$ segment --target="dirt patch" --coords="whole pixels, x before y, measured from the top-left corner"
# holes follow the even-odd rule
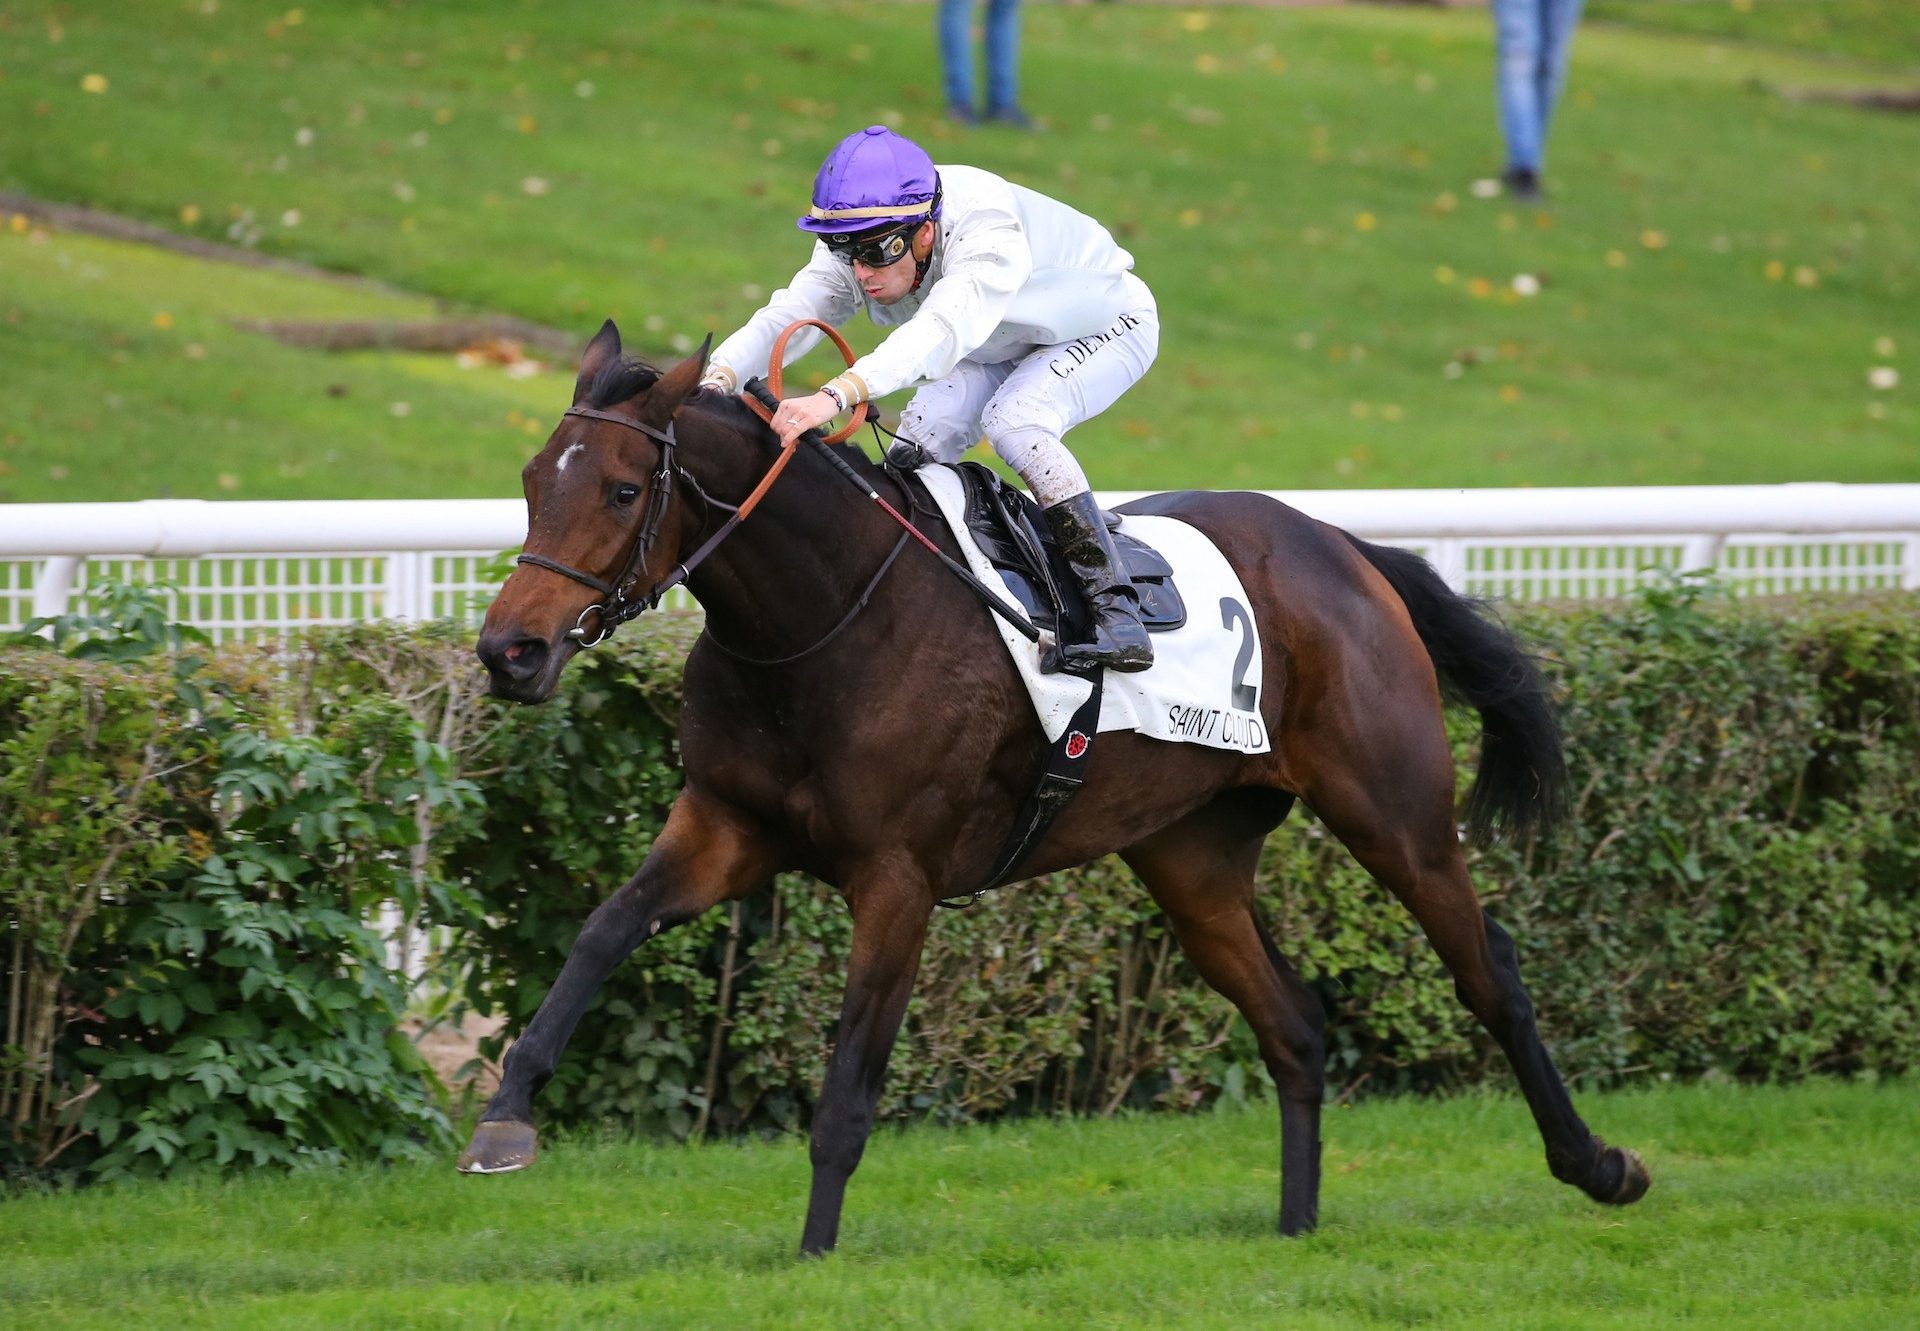
[[[98,210],[43,200],[12,192],[0,191],[0,212],[20,214],[59,230],[145,244],[208,260],[280,272],[322,282],[391,296],[418,298],[417,294],[371,279],[264,254],[246,248],[176,234],[161,227]]]
[[[1835,89],[1781,87],[1776,92],[1787,100],[1798,102],[1815,102],[1850,106],[1858,109],[1920,115],[1920,89],[1876,88],[1854,89]]]
[[[467,353],[486,362],[514,365],[527,363],[526,350],[530,349],[570,364],[580,351],[581,337],[504,315],[422,321],[365,320],[307,321],[248,319],[234,321],[235,327],[268,336],[287,345],[330,352],[361,350],[393,350],[420,353]]]
[[[473,346],[513,345],[571,364],[584,342],[584,335],[509,316],[477,314],[424,321],[345,320],[325,324],[259,320],[236,321],[237,325],[292,345],[328,351],[376,348],[429,352],[457,352]],[[422,299],[421,295],[376,280],[261,253],[251,249],[178,234],[156,225],[97,210],[0,191],[0,214],[18,214],[56,230],[146,245],[204,260],[278,272],[307,280],[399,298]]]

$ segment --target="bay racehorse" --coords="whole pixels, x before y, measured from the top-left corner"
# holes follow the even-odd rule
[[[686,665],[680,730],[685,786],[639,871],[591,914],[550,992],[504,1060],[504,1076],[459,1164],[474,1174],[519,1169],[534,1157],[532,1106],[596,988],[645,939],[798,869],[841,892],[854,923],[843,1006],[811,1129],[812,1187],[800,1249],[810,1255],[835,1247],[846,1186],[862,1155],[936,902],[979,887],[1038,773],[1046,745],[1026,692],[985,609],[930,553],[900,546],[901,529],[807,448],[691,573],[673,571],[718,532],[774,465],[779,441],[741,399],[698,388],[705,349],[664,373],[627,359],[610,320],[584,351],[570,410],[522,474],[529,522],[522,561],[489,609],[476,647],[497,697],[533,704],[549,697],[565,664],[663,583],[683,576],[707,615]],[[1262,707],[1273,750],[1254,756],[1110,731],[1093,746],[1083,790],[1015,869],[1025,879],[1117,852],[1146,885],[1198,972],[1245,1014],[1278,1091],[1282,1165],[1279,1232],[1299,1235],[1317,1223],[1324,1073],[1322,1008],[1256,918],[1254,873],[1264,839],[1301,799],[1415,918],[1452,974],[1459,998],[1506,1052],[1541,1134],[1551,1173],[1603,1203],[1632,1203],[1650,1183],[1639,1157],[1596,1138],[1578,1115],[1538,1033],[1511,939],[1477,904],[1456,826],[1454,765],[1443,723],[1442,696],[1473,706],[1483,721],[1482,755],[1464,814],[1473,833],[1538,825],[1553,817],[1565,782],[1560,736],[1544,683],[1517,642],[1411,553],[1370,545],[1268,498],[1248,493],[1185,492],[1148,497],[1123,510],[1178,518],[1208,535],[1234,567],[1253,605],[1264,659]],[[846,447],[835,450],[875,491],[905,498],[888,473]]]

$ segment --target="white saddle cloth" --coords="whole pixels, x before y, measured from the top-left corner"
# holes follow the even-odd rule
[[[1165,741],[1191,743],[1252,754],[1271,750],[1259,706],[1263,678],[1261,648],[1246,595],[1235,572],[1213,544],[1193,526],[1172,518],[1126,515],[1120,529],[1154,548],[1171,564],[1187,610],[1187,622],[1177,630],[1152,632],[1155,663],[1143,673],[1107,672],[1098,730],[1133,730]],[[1093,686],[1072,675],[1040,673],[1041,650],[997,615],[991,616],[1029,692],[1049,741],[1057,740]],[[972,571],[1016,611],[1021,607],[998,573],[976,546],[964,523],[964,497],[959,479],[948,466],[932,465],[918,471],[956,534]]]

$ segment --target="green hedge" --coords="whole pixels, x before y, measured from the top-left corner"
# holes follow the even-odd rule
[[[5,905],[7,981],[0,988],[0,1174],[37,1176],[79,1169],[94,1177],[163,1172],[190,1163],[298,1166],[351,1158],[397,1158],[445,1150],[452,1138],[445,1093],[398,1025],[407,995],[368,919],[386,899],[451,915],[456,901],[419,871],[423,830],[473,797],[397,696],[343,685],[346,638],[307,657],[230,651],[215,663],[196,655],[153,656],[144,649],[178,635],[157,622],[152,597],[132,598],[135,631],[88,639],[94,660],[17,647],[0,654],[0,905]],[[377,655],[404,659],[415,644],[385,643]]]
[[[439,1149],[445,1123],[391,1034],[398,999],[355,915],[381,894],[401,897],[416,923],[454,926],[438,972],[468,1005],[525,1024],[589,910],[638,865],[679,785],[671,733],[680,664],[698,620],[661,616],[580,660],[548,706],[501,709],[472,696],[479,681],[460,636],[372,630],[321,636],[301,660],[224,655],[219,669],[245,683],[248,742],[292,746],[270,762],[288,791],[313,796],[320,757],[332,827],[262,791],[251,829],[221,811],[218,789],[266,760],[178,726],[195,788],[168,794],[115,866],[116,886],[74,950],[65,1009],[74,1019],[54,1072],[61,1096],[113,1094],[182,1136],[175,1150],[217,1160],[224,1149],[158,1089],[181,1074],[122,1054],[178,1056],[182,1023],[222,1021],[225,1060],[246,1084],[263,1064],[248,1040],[274,1036],[283,1061],[351,1043],[364,1079],[334,1086],[338,1121],[286,1130],[268,1105],[244,1121],[285,1155]],[[1791,1078],[1813,1073],[1895,1074],[1920,1061],[1920,734],[1920,596],[1777,604],[1723,602],[1695,584],[1673,583],[1630,603],[1514,612],[1560,691],[1573,775],[1574,817],[1549,837],[1473,852],[1475,881],[1493,913],[1513,931],[1546,1036],[1569,1075],[1589,1084],[1645,1076]],[[886,1112],[957,1120],[1010,1110],[1108,1111],[1121,1106],[1190,1107],[1256,1093],[1264,1079],[1247,1029],[1196,980],[1126,871],[1105,862],[939,913],[890,1079]],[[838,1005],[849,924],[833,893],[800,877],[651,941],[604,987],[538,1108],[547,1121],[615,1121],[651,1132],[743,1131],[801,1123],[818,1082]],[[1342,1094],[1508,1078],[1408,917],[1304,812],[1270,839],[1261,902],[1277,940],[1328,1004],[1331,1080]],[[19,701],[76,692],[108,719],[56,796],[0,786],[0,833],[62,820],[117,780],[122,805],[143,726],[168,678],[19,653],[0,656],[0,745],[33,747],[31,710]],[[242,992],[235,953],[174,932],[162,906],[181,897],[243,914],[276,905],[301,916],[298,934],[243,959],[256,968],[292,948],[310,991],[331,984],[332,1025],[305,1026],[284,987],[270,988],[269,1034],[238,1031],[264,991]],[[99,1169],[161,1166],[152,1134],[141,1152],[90,1136],[72,1150]],[[31,856],[76,882],[95,864],[78,835],[35,843]],[[221,878],[210,857],[234,864],[236,836],[264,874]],[[1472,717],[1452,717],[1464,779],[1471,776]],[[155,991],[146,967],[170,956],[186,969]],[[311,836],[292,861],[261,846]],[[185,1012],[128,994],[176,993]]]

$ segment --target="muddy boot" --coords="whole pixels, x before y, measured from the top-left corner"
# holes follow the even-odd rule
[[[1091,642],[1061,642],[1059,652],[1068,666],[1077,668],[1101,665],[1122,673],[1146,670],[1154,661],[1150,638],[1140,621],[1137,592],[1123,576],[1109,530],[1091,493],[1084,493],[1045,509],[1051,530],[1086,597],[1093,621]]]

